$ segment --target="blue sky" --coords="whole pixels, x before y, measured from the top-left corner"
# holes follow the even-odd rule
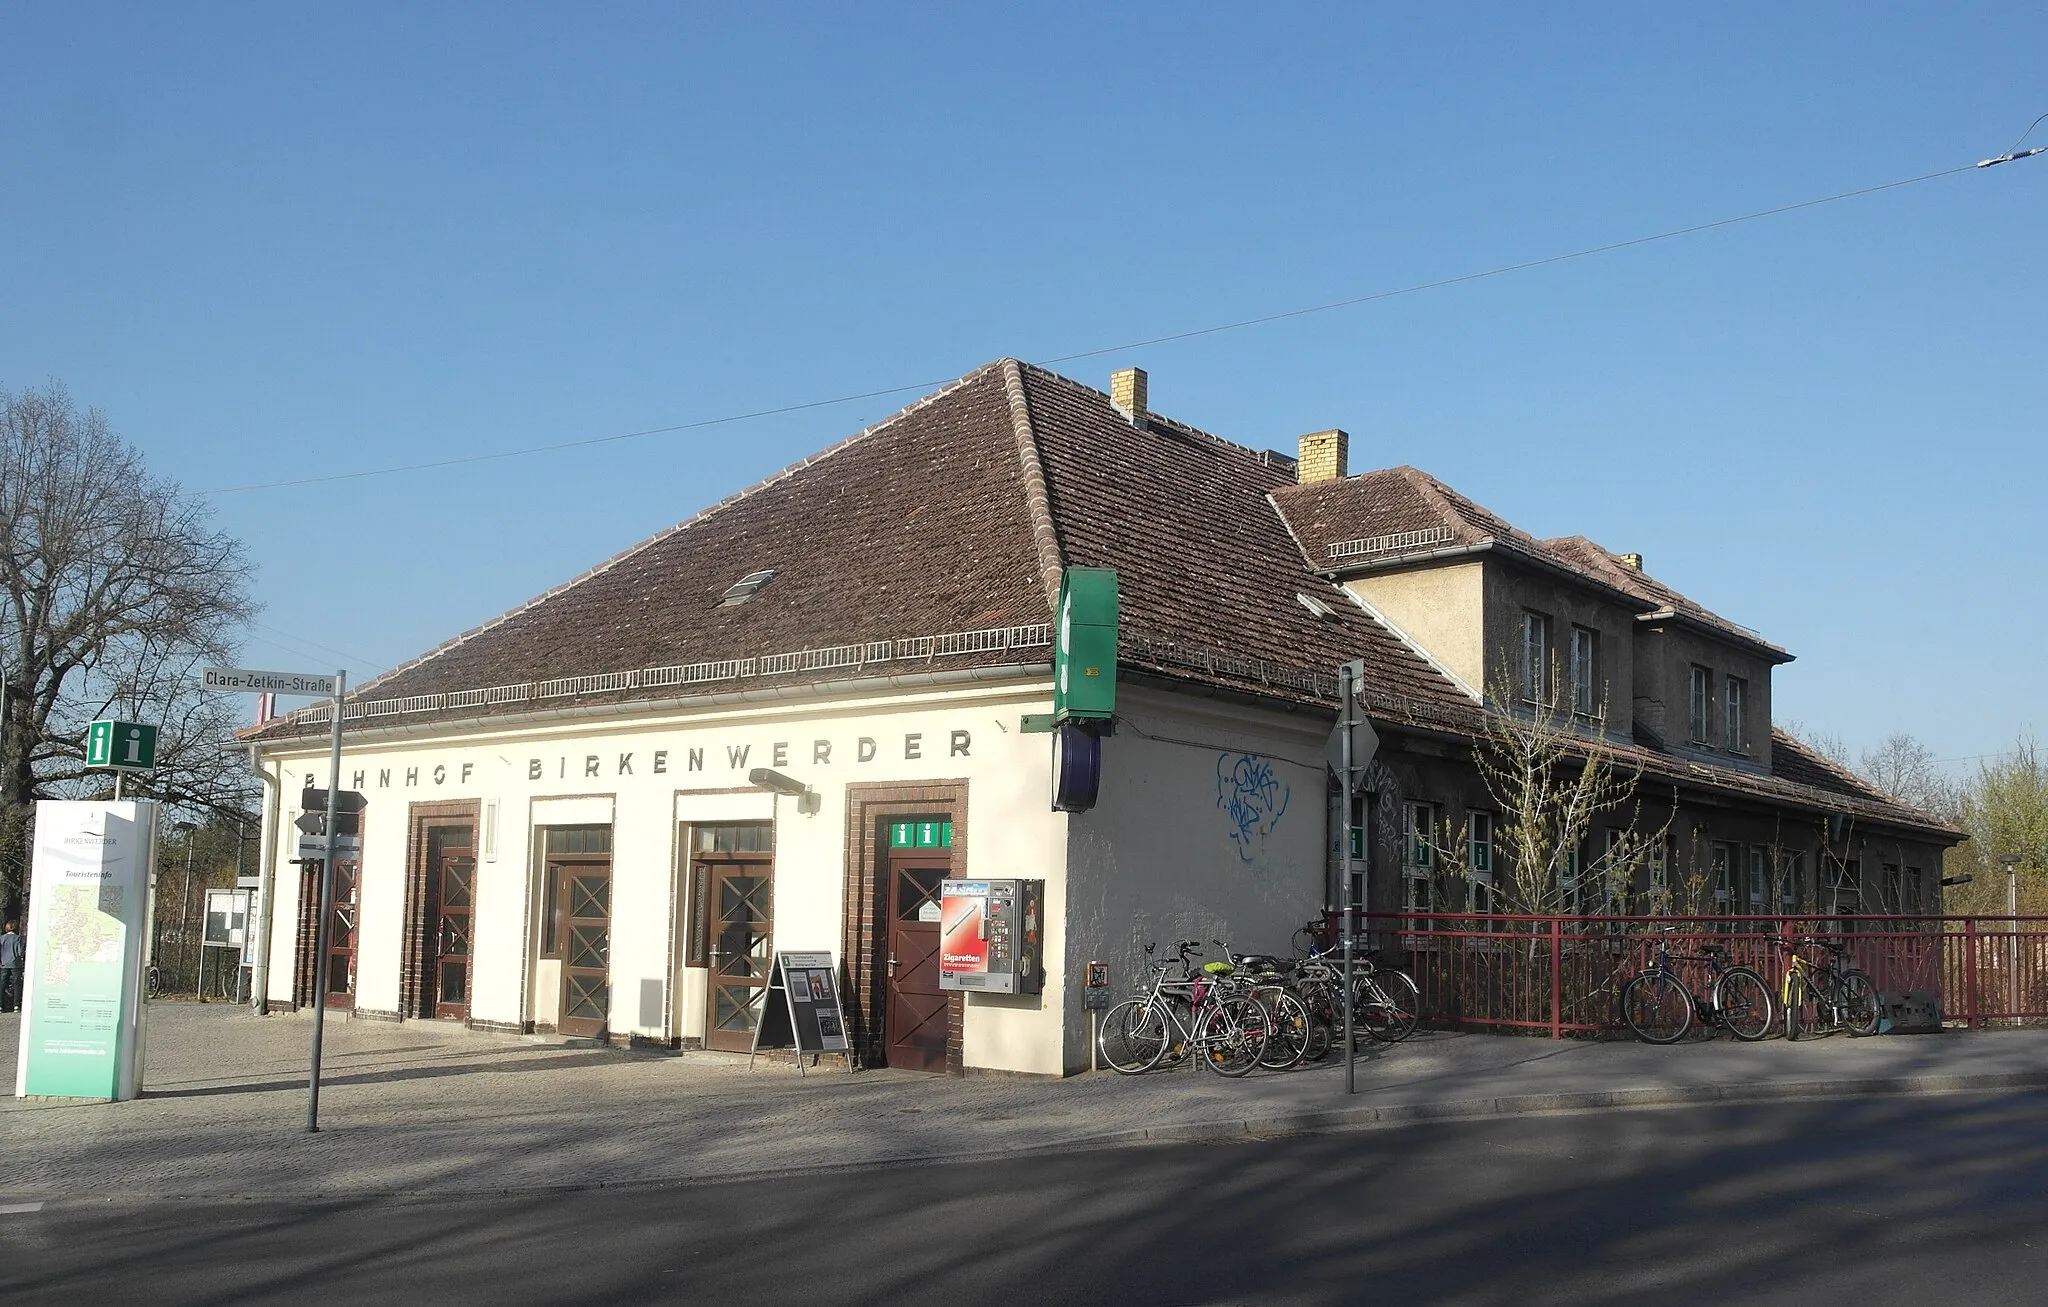
[[[1392,6],[161,6],[65,4],[0,12],[0,386],[62,380],[166,472],[199,491],[548,444],[954,377],[1002,354],[1036,360],[1499,266],[1936,171],[2002,151],[2048,104],[2048,10],[2038,5]],[[1348,428],[1354,469],[1412,462],[1539,535],[1585,533],[1800,656],[1777,675],[1777,713],[1865,746],[1905,729],[1951,759],[1992,752],[2048,724],[2041,507],[2048,366],[2048,156],[1708,233],[1301,319],[1063,364],[1094,385],[1125,363],[1151,371],[1153,407],[1244,443],[1289,448],[1303,430]],[[893,410],[911,393],[719,427],[412,475],[209,496],[261,567],[247,665],[363,674],[398,663]]]

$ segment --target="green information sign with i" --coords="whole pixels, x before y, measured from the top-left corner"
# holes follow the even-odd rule
[[[950,820],[892,822],[889,828],[891,849],[950,848],[953,842],[953,824]]]
[[[153,771],[158,732],[157,726],[109,720],[98,720],[90,724],[87,737],[86,764],[92,768],[137,771]]]

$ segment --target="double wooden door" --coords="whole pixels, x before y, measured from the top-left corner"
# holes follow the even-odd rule
[[[608,1030],[609,1004],[610,866],[599,868],[568,866],[560,868],[557,911],[561,940],[562,984],[559,1030],[566,1035],[593,1036]]]
[[[425,891],[422,970],[427,996],[426,1009],[436,1018],[466,1020],[470,1013],[476,862],[473,825],[430,827]]]
[[[704,861],[699,863],[700,884],[705,886],[711,918],[706,1047],[730,1051],[750,1051],[770,978],[773,934],[772,864],[765,861]]]
[[[354,860],[337,860],[334,866],[329,904],[327,956],[322,960],[321,977],[323,1000],[329,1008],[352,1009],[355,1003],[359,882],[359,866]],[[316,894],[320,883],[316,865],[315,883]]]
[[[949,997],[940,987],[940,910],[942,882],[951,874],[950,854],[891,849],[887,861],[887,940],[884,1026],[886,1063],[892,1067],[933,1071],[945,1070],[950,1022]]]

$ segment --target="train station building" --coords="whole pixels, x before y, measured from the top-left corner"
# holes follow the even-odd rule
[[[1945,830],[1770,727],[1770,672],[1791,656],[1652,579],[1640,560],[1578,538],[1538,542],[1413,468],[1349,475],[1345,432],[1311,432],[1285,452],[1234,444],[1157,413],[1140,370],[1116,372],[1108,392],[1002,359],[354,691],[344,711],[342,787],[363,794],[360,855],[337,864],[328,952],[315,957],[317,863],[298,863],[293,828],[306,787],[327,785],[327,707],[266,721],[244,735],[267,776],[268,999],[283,1008],[322,1002],[362,1019],[425,1020],[742,1051],[750,1046],[775,950],[832,953],[858,1058],[868,1065],[1060,1075],[1088,1065],[1087,963],[1106,962],[1119,992],[1142,973],[1143,943],[1197,937],[1273,952],[1333,903],[1348,871],[1376,909],[1488,907],[1477,879],[1452,903],[1431,871],[1445,829],[1469,844],[1491,828],[1471,752],[1494,686],[1531,667],[1612,706],[1583,724],[1669,796],[1670,866],[1697,855],[1727,911],[1774,910],[1852,894],[1867,912],[1888,893],[1932,909]],[[1037,992],[971,992],[941,984],[940,883],[946,880],[1043,882]],[[1059,597],[1072,569],[1113,569],[1119,593],[1114,717],[1085,738],[1038,729],[1053,710]],[[1383,741],[1360,814],[1370,838],[1340,862],[1341,815],[1325,759],[1342,662],[1364,664],[1363,703]]]

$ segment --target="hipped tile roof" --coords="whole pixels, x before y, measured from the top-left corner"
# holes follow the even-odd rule
[[[849,439],[716,504],[581,575],[366,684],[352,696],[346,719],[470,720],[557,704],[657,700],[764,683],[790,685],[906,670],[919,651],[949,667],[1050,662],[1046,630],[1063,566],[1114,567],[1121,585],[1124,666],[1162,677],[1331,709],[1338,663],[1363,660],[1366,702],[1377,718],[1464,735],[1477,725],[1478,704],[1325,576],[1327,545],[1348,536],[1446,528],[1460,544],[1488,540],[1592,574],[1596,559],[1534,539],[1412,467],[1298,487],[1292,461],[1221,439],[1154,413],[1134,423],[1100,391],[1019,361],[998,359]],[[1720,788],[1812,803],[1820,790],[1916,825],[1926,819],[1784,747],[1794,778],[1727,771]],[[244,733],[248,740],[286,739],[323,731],[324,714],[309,710]],[[747,602],[722,607],[719,596],[746,573],[772,569],[776,575]],[[1705,769],[1640,750],[1650,769],[1697,786]],[[1664,600],[1600,576],[1590,578],[1653,604]]]

